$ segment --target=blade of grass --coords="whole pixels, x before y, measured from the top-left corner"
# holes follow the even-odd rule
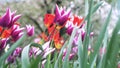
[[[75,27],[73,30],[73,31],[68,44],[67,47],[68,47],[67,50],[65,58],[63,62],[63,67],[61,68],[69,68],[69,57],[72,45],[73,40],[76,33],[77,28]]]
[[[85,39],[83,43],[84,46],[83,51],[83,59],[84,59],[82,64],[83,66],[83,68],[86,68],[87,64],[87,60],[88,56],[87,58],[88,51],[89,39],[91,30],[90,26],[91,24],[90,20],[91,22],[92,9],[93,4],[93,0],[91,0],[90,3],[89,11],[88,16],[87,23],[87,27],[86,32],[87,32],[85,36]]]
[[[100,58],[100,59],[99,63],[98,68],[103,68],[105,63],[105,61],[106,53],[103,53]],[[105,36],[103,42],[103,47],[101,47],[106,49],[107,47],[108,42],[107,44],[108,38],[108,32],[106,30]],[[104,52],[104,49],[103,50]]]
[[[9,64],[10,63],[8,63],[4,65],[3,68],[7,68]]]
[[[51,60],[50,62],[51,56],[51,55],[50,53],[47,57],[47,62],[45,64],[45,68],[51,68],[51,62],[50,64]]]
[[[30,68],[38,68],[38,65],[42,63],[41,60],[42,62],[42,56],[40,54],[38,57],[37,55],[35,59],[34,56],[32,61],[31,59]],[[36,43],[32,43],[31,42],[30,47],[32,46],[36,47],[40,47],[38,48],[43,52],[44,51],[42,45]]]
[[[108,48],[107,46],[106,60],[105,64],[106,64],[105,68],[115,68],[116,66],[116,61],[117,55],[119,51],[119,43],[120,45],[119,38],[119,34],[118,33],[120,29],[120,16],[119,19],[114,30],[111,38],[109,44]]]
[[[21,63],[18,57],[16,60],[16,66],[17,64],[16,68],[21,68]]]
[[[102,44],[105,34],[105,33],[107,29],[107,27],[110,21],[112,9],[111,9],[108,15],[104,25],[101,31],[99,36],[98,37],[97,41],[94,46],[94,51],[90,56],[90,65],[92,65],[92,63],[94,60],[96,54],[98,54],[100,46],[102,45],[101,42]]]
[[[89,8],[88,0],[85,0],[85,16],[87,16],[88,12],[88,6]]]
[[[54,68],[56,61],[58,57],[58,52],[54,52],[53,58],[54,57],[51,62],[52,64],[52,68]],[[61,58],[61,60],[62,60],[62,59]]]
[[[78,68],[77,63],[78,65],[78,61],[75,61],[74,64],[74,68]]]
[[[29,55],[29,51],[30,45],[28,45],[24,47],[22,53],[21,62],[22,60],[22,68],[29,68],[30,66]]]
[[[30,68],[38,68],[39,62],[41,62],[41,60],[42,56],[37,56],[32,62],[31,61]]]
[[[61,56],[59,60],[59,68],[62,68],[63,62],[63,56]]]
[[[103,68],[106,68],[108,65],[106,65],[107,63],[111,62],[110,60],[112,59],[113,60],[112,58],[114,58],[115,61],[115,57],[113,57],[114,56],[116,55],[115,53],[117,53],[117,49],[119,48],[117,44],[114,44],[114,42],[118,43],[118,40],[120,40],[118,39],[119,37],[115,35],[115,33],[114,32],[118,33],[116,31],[118,31],[118,28],[119,28],[120,17],[119,18],[116,26],[113,32],[112,37],[109,43],[109,46],[107,46],[107,50],[106,51],[108,52],[106,53],[106,57],[105,57],[105,65],[103,66]],[[120,0],[117,0],[116,4],[117,3],[117,11],[119,12],[120,11],[120,5],[119,4],[120,3]],[[118,39],[117,41],[114,40],[114,41],[112,39]],[[112,66],[116,62],[113,62]],[[113,52],[113,50],[112,49],[115,49],[115,51]],[[112,58],[110,58],[110,55],[112,56]],[[115,35],[115,38],[113,37]],[[110,51],[110,48],[112,51]],[[115,48],[117,48],[116,50]],[[110,52],[112,52],[111,54]],[[113,46],[113,45],[115,45]],[[113,54],[115,54],[113,55]],[[119,15],[120,16],[120,15]],[[111,44],[112,43],[112,44]],[[113,47],[113,48],[112,47]],[[118,47],[118,48],[117,48]],[[112,49],[111,48],[112,48]],[[115,66],[115,65],[114,66]]]
[[[26,36],[26,34],[25,34],[17,41],[15,41],[17,42],[13,44],[8,51],[9,52],[7,52],[0,57],[0,62],[1,60],[0,67],[2,68],[3,64],[7,58],[15,49],[16,48],[25,40]]]
[[[97,11],[99,7],[103,4],[103,1],[98,2],[95,6],[94,6],[92,10],[92,14]]]
[[[89,68],[94,68],[96,62],[97,56],[97,54],[94,58],[94,59],[91,65],[90,64],[91,67]]]
[[[95,13],[98,9],[103,3],[102,1],[100,2],[99,2],[93,7],[92,12],[91,14]],[[88,14],[85,19],[86,21],[88,18]]]
[[[82,60],[83,56],[82,58],[83,52],[83,47],[81,37],[81,33],[78,38],[79,42],[78,43],[78,53],[77,53],[78,55],[79,67],[80,68],[84,67],[82,65],[83,58]]]

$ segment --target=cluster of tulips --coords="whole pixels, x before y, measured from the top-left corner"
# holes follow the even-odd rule
[[[66,12],[66,8],[58,7],[58,5],[56,5],[55,8],[54,13],[49,14],[45,14],[44,18],[44,22],[43,20],[46,30],[44,32],[40,33],[36,39],[35,37],[33,42],[37,44],[42,47],[42,51],[39,47],[31,46],[31,47],[29,51],[29,56],[30,58],[35,57],[41,55],[42,55],[42,58],[46,58],[49,54],[54,54],[55,52],[59,53],[62,47],[64,46],[65,42],[68,42],[68,40],[70,37],[75,27],[77,30],[75,34],[75,36],[72,42],[72,48],[69,56],[69,60],[75,59],[73,58],[76,57],[78,50],[79,35],[81,35],[81,39],[83,42],[85,37],[86,31],[85,32],[86,27],[86,23],[87,23],[82,16],[77,16],[76,14],[72,14],[71,10],[67,10]],[[20,23],[16,21],[19,19],[20,19],[21,15],[15,15],[16,13],[16,11],[12,12],[9,8],[5,11],[7,12],[1,16],[0,19],[0,55],[1,55],[9,50],[8,49],[12,46],[10,45],[16,42],[16,41],[20,39],[25,32],[27,33],[28,37],[30,37],[34,35],[34,26],[28,25],[27,25],[24,27],[20,27]],[[21,53],[23,49],[22,47],[17,47],[12,53],[6,60],[7,62],[5,63],[15,63],[16,59],[17,58],[21,58]],[[66,56],[67,48],[68,47],[64,48],[62,57],[63,61],[65,56]],[[48,61],[45,59],[43,60],[42,61],[42,67],[44,67],[44,64]],[[93,35],[93,32],[90,33],[90,39]]]

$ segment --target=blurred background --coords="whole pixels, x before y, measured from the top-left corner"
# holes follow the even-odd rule
[[[88,8],[86,8],[90,5],[86,5],[85,1],[86,2],[90,0],[0,0],[0,14],[1,16],[4,12],[5,13],[6,8],[8,8],[8,7],[13,11],[17,10],[17,14],[22,14],[22,16],[19,21],[21,24],[21,26],[25,26],[27,24],[31,24],[35,26],[36,31],[35,31],[37,36],[39,34],[43,31],[45,31],[44,25],[43,22],[44,14],[48,13],[52,13],[54,12],[55,4],[58,4],[60,6],[66,7],[66,9],[70,9],[72,10],[72,14],[75,14],[76,15],[85,17],[87,14]],[[92,21],[93,25],[92,26],[93,33],[94,31],[96,35],[98,35],[101,28],[101,25],[102,27],[109,11],[110,11],[111,5],[112,4],[114,3],[115,4],[111,6],[114,6],[113,13],[112,11],[112,16],[110,24],[108,28],[109,35],[111,35],[112,30],[114,27],[117,20],[118,12],[118,10],[116,10],[116,6],[118,5],[115,1],[109,0],[94,0],[94,4],[96,4],[101,1],[103,1],[103,3],[101,7],[93,14]]]

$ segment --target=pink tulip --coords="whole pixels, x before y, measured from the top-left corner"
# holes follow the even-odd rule
[[[16,21],[22,16],[20,15],[16,15],[15,17],[15,13],[17,12],[11,12],[11,10],[9,8],[5,11],[7,12],[0,18],[0,26],[9,28],[13,26]]]
[[[68,20],[69,14],[70,16],[71,11],[67,11],[67,13],[64,8],[59,9],[58,5],[56,5],[55,12],[55,17],[54,22],[57,24],[63,26],[61,25],[65,25],[63,24]]]
[[[8,39],[4,38],[0,40],[0,51],[4,49],[6,45]]]
[[[33,36],[34,34],[34,26],[28,25],[26,25],[27,35],[29,36]]]

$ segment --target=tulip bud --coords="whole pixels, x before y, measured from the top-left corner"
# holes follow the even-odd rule
[[[6,45],[6,43],[8,39],[4,38],[5,39],[0,40],[0,50],[4,49]]]
[[[33,36],[34,34],[34,26],[28,25],[26,25],[27,35],[29,36]]]

